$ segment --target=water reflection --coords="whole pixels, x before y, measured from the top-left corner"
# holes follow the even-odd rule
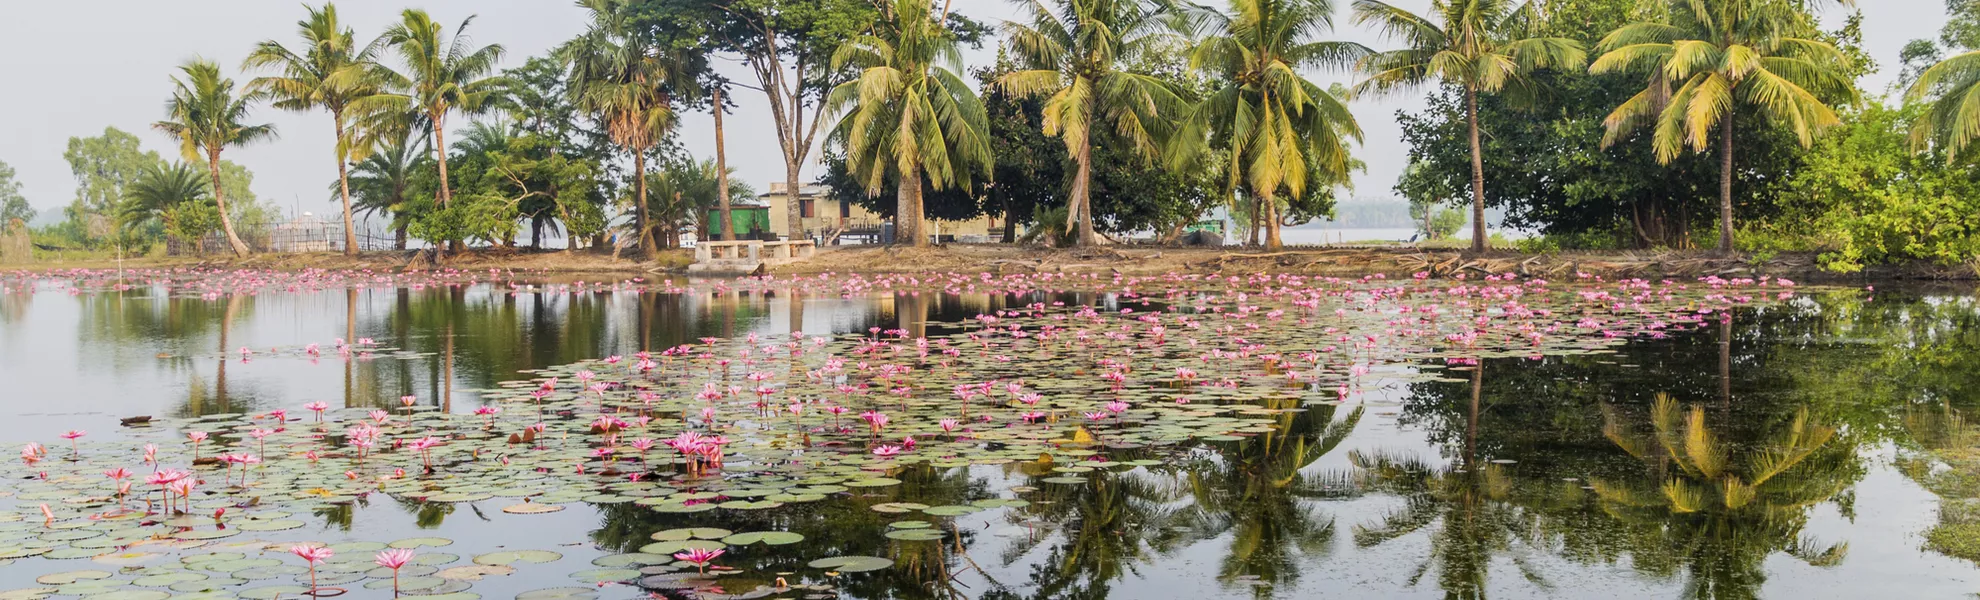
[[[667,514],[629,503],[596,505],[589,541],[608,552],[636,552],[655,531],[679,527],[795,531],[807,537],[793,547],[736,547],[723,561],[744,571],[722,579],[728,589],[747,590],[803,568],[797,557],[868,555],[895,559],[895,568],[836,579],[848,598],[948,598],[1307,597],[1325,592],[1355,596],[1546,597],[1620,584],[1626,595],[1728,598],[1873,593],[1896,576],[1916,596],[1935,596],[1980,573],[1969,565],[1926,562],[1914,539],[1900,566],[1867,570],[1852,545],[1879,535],[1916,536],[1917,510],[1856,511],[1857,496],[1893,468],[1867,457],[1884,448],[1970,448],[1980,436],[1963,415],[1976,408],[1973,372],[1980,371],[1980,305],[1965,295],[1837,292],[1772,309],[1745,311],[1703,330],[1577,356],[1489,357],[1421,367],[1435,380],[1410,380],[1396,401],[1333,405],[1274,398],[1250,408],[1274,412],[1271,431],[1233,441],[1206,442],[1174,455],[1151,448],[1113,448],[1109,462],[1159,458],[1161,463],[1126,472],[1086,471],[1081,486],[1047,482],[1068,474],[1049,462],[905,470],[899,486],[858,491],[849,499],[762,510]],[[1040,302],[1115,304],[1105,297],[890,292],[869,297],[714,289],[688,294],[633,294],[532,287],[448,286],[193,298],[156,288],[74,296],[49,292],[0,295],[0,376],[28,397],[62,398],[97,430],[114,431],[114,416],[151,413],[190,416],[257,411],[339,399],[346,407],[391,407],[404,395],[459,413],[479,404],[480,390],[542,366],[755,333],[863,334],[873,328],[906,330],[910,336],[957,335],[975,315]],[[448,533],[487,526],[480,507],[377,498],[315,512],[324,527],[349,530],[382,510],[403,512],[409,526]],[[886,502],[957,505],[1004,497],[1012,486],[1038,488],[1032,504],[939,518],[875,511]],[[80,416],[17,402],[0,426],[5,438]],[[301,356],[300,345],[369,337],[387,348],[364,357]],[[883,536],[892,523],[911,518],[950,534],[938,542],[901,542]],[[1931,466],[1905,462],[1905,474],[1923,481]]]

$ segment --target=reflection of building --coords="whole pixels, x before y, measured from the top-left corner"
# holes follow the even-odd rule
[[[797,196],[801,213],[800,224],[803,235],[816,239],[832,236],[878,241],[888,219],[874,214],[855,203],[842,201],[832,196],[830,190],[820,184],[800,186]],[[989,216],[964,221],[927,220],[927,230],[941,240],[974,243],[1001,241],[1002,220]],[[770,230],[785,235],[790,233],[787,186],[784,182],[771,182],[768,192],[758,198],[767,206]]]

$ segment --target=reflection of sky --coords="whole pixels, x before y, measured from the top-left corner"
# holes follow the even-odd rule
[[[171,298],[148,288],[117,297],[80,295],[46,286],[32,295],[0,293],[0,381],[8,400],[0,405],[0,440],[51,439],[62,429],[88,429],[93,440],[118,434],[118,416],[183,414],[196,402],[202,412],[265,410],[319,401],[340,406],[348,392],[377,403],[408,391],[433,404],[448,322],[453,324],[455,411],[465,412],[475,406],[476,388],[519,376],[508,371],[691,342],[701,337],[785,334],[797,320],[808,335],[828,335],[904,326],[896,311],[918,305],[929,311],[931,321],[959,321],[993,308],[1049,299],[1008,300],[981,294],[923,297],[808,295],[794,307],[788,294],[699,293],[651,298],[627,292],[520,291],[476,285],[453,296],[447,289],[405,291],[365,288],[348,304],[345,290],[274,292],[228,299]],[[1921,532],[1935,522],[1936,499],[1891,468],[1888,447],[1869,450],[1868,475],[1855,486],[1856,515],[1847,519],[1830,503],[1815,508],[1803,535],[1825,543],[1848,541],[1851,554],[1839,568],[1816,568],[1779,554],[1767,558],[1764,597],[1881,597],[1901,581],[1908,597],[1954,597],[1980,582],[1973,565],[1919,549]],[[1376,494],[1356,498],[1308,501],[1304,507],[1334,524],[1327,551],[1300,556],[1297,583],[1266,594],[1277,597],[1433,598],[1442,596],[1434,568],[1413,586],[1409,581],[1417,566],[1434,554],[1435,525],[1370,548],[1356,548],[1351,536],[1355,526],[1372,526],[1404,506],[1396,496]],[[1494,552],[1485,595],[1504,598],[1680,597],[1683,579],[1652,579],[1637,571],[1625,555],[1612,564],[1569,561],[1550,548]],[[468,556],[512,541],[510,524],[550,533],[528,545],[570,554],[550,576],[526,572],[477,584],[474,591],[491,598],[567,583],[560,575],[598,554],[583,543],[600,516],[582,505],[556,515],[520,517],[498,513],[499,504],[482,503],[480,515],[464,505],[434,533],[459,540],[455,551]],[[1234,538],[1228,533],[1154,557],[1111,586],[1117,598],[1250,597],[1245,586],[1216,580]],[[1347,470],[1349,450],[1384,451],[1444,465],[1452,452],[1429,442],[1425,432],[1398,422],[1411,390],[1374,381],[1358,399],[1368,412],[1341,446],[1301,470],[1310,477]],[[994,560],[1024,538],[999,509],[957,519],[962,528],[982,530],[969,553],[997,582],[1022,587],[1052,544],[1042,544],[1012,564]],[[355,519],[353,538],[387,540],[411,535],[413,516],[380,496]],[[328,347],[352,330],[385,346],[418,350],[411,359],[384,355],[348,365]],[[267,354],[270,348],[296,349],[309,342],[327,349],[322,359]],[[295,539],[342,539],[314,517]],[[1509,556],[1518,554],[1550,587],[1527,582]],[[26,581],[19,566],[0,566],[0,582]],[[975,591],[991,587],[981,574],[967,573],[959,577]],[[1012,485],[991,469],[980,469],[993,490]],[[218,404],[222,361],[229,405]],[[244,364],[234,350],[244,345],[258,354]],[[1103,309],[1119,310],[1112,298],[1100,298]]]

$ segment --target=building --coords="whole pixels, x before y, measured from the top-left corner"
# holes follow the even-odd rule
[[[878,241],[888,219],[871,213],[856,203],[844,202],[832,196],[829,189],[821,185],[811,184],[800,187],[797,199],[801,213],[800,223],[804,237],[819,239],[834,235],[842,239],[849,238]],[[944,242],[981,243],[1002,241],[1002,219],[986,216],[966,221],[927,220],[929,233]],[[769,192],[759,195],[759,201],[767,206],[770,230],[788,236],[790,231],[787,186],[784,182],[771,182]]]

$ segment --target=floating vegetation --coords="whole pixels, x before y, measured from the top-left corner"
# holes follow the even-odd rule
[[[727,579],[791,597],[830,591],[840,578],[924,563],[961,535],[957,521],[1044,501],[1062,490],[1102,487],[1114,477],[1164,465],[1203,445],[1248,443],[1280,434],[1286,416],[1363,401],[1401,383],[1446,380],[1484,359],[1607,352],[1624,340],[1698,328],[1733,307],[1788,298],[1793,284],[1779,280],[1630,281],[1573,286],[1494,277],[1479,281],[1183,276],[1124,278],[983,275],[719,282],[705,290],[797,288],[849,296],[884,292],[910,304],[923,292],[990,291],[1028,300],[963,322],[816,336],[799,333],[721,338],[535,370],[480,392],[486,403],[463,415],[419,406],[413,396],[396,409],[334,408],[313,402],[301,410],[152,419],[114,441],[93,441],[83,431],[28,445],[0,473],[9,479],[0,502],[0,558],[48,566],[34,587],[0,593],[0,600],[52,595],[150,599],[211,592],[253,599],[380,589],[433,598],[471,598],[480,582],[515,577],[561,581],[517,598],[591,598],[604,586],[711,591]],[[826,504],[852,505],[886,524],[850,534],[888,540],[898,555],[832,555],[797,531],[696,526],[641,532],[648,540],[582,563],[555,549],[527,547],[530,519],[558,519],[566,508],[643,511],[681,521]],[[441,536],[362,540],[309,527],[314,520],[379,498],[442,513],[460,508],[519,527],[512,544],[492,553]],[[1001,465],[1034,478],[971,498],[915,498],[896,493],[920,471]],[[222,360],[262,361],[399,356],[400,350],[369,339],[232,353]],[[784,573],[748,573],[722,562],[740,556],[783,556]],[[260,285],[371,285],[331,276],[309,281],[263,273]],[[186,294],[238,294],[250,279],[188,284]],[[1047,292],[1100,292],[1087,302],[1048,300]],[[621,283],[608,290],[680,292],[685,288]],[[108,286],[102,277],[78,276],[77,290]]]

